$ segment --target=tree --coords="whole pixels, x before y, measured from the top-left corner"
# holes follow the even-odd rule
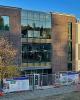
[[[0,75],[2,87],[3,87],[3,78],[7,78],[17,76],[18,74],[18,72],[16,66],[14,66],[14,62],[13,62],[16,56],[17,52],[17,50],[11,45],[13,44],[10,44],[8,40],[2,37],[0,39]]]

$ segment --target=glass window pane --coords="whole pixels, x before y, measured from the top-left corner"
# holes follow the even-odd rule
[[[28,24],[26,19],[22,19],[21,22],[22,26],[27,26],[27,24]]]
[[[34,36],[33,31],[28,30],[28,38],[32,37],[31,38]]]
[[[72,38],[72,22],[68,22],[68,37],[70,41]]]
[[[35,12],[34,13],[34,20],[39,20],[39,13]]]
[[[40,31],[34,31],[34,36],[35,38],[39,38],[40,36]]]
[[[33,19],[33,15],[34,13],[30,11],[26,12],[28,13],[28,19]]]
[[[34,24],[33,20],[28,20],[28,24],[31,28],[32,26],[33,28]]]
[[[45,14],[40,13],[40,21],[46,21],[46,18]]]
[[[23,18],[27,17],[27,11],[26,10],[22,10],[21,13],[21,17],[25,17]]]
[[[50,62],[51,60],[51,44],[27,44],[23,45],[23,52],[24,50],[23,55],[25,56],[23,56],[26,62],[27,61],[32,63],[41,62]],[[49,47],[49,48],[48,49],[48,47]]]
[[[40,21],[40,27],[46,28],[46,23],[42,21]]]
[[[34,20],[35,27],[40,27],[40,21]]]
[[[48,22],[47,20],[46,24],[46,28],[51,28],[51,22]]]
[[[50,14],[46,14],[46,21],[50,21],[51,23],[51,15]]]
[[[0,30],[9,30],[9,16],[0,16]]]

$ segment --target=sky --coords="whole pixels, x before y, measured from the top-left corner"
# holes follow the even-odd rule
[[[17,7],[30,10],[44,11],[47,12],[57,12],[71,14],[75,15],[77,18],[80,18],[80,0],[0,0],[0,5],[8,6]]]

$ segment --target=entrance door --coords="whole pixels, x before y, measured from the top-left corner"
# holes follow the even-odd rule
[[[34,74],[34,84],[35,86],[39,86],[40,80],[40,74]]]

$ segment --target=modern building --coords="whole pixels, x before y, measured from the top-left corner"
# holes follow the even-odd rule
[[[12,43],[15,48],[17,48],[18,52],[15,60],[14,63],[15,64],[18,66],[22,65],[21,64],[21,9],[19,8],[12,7],[8,7],[0,6],[0,38],[2,36],[6,38]]]
[[[63,14],[55,13],[49,13],[37,11],[26,10],[20,9],[22,8],[8,7],[0,6],[0,35],[8,38],[18,50],[18,53],[15,60],[15,64],[20,67],[23,72],[24,70],[26,74],[34,74],[32,73],[41,74],[49,74],[53,72],[62,71],[75,71],[76,69],[75,62],[75,54],[76,36],[76,17],[72,15]]]
[[[53,72],[56,71],[74,71],[76,70],[75,59],[75,52],[76,36],[76,17],[72,15],[65,14],[53,13],[52,16],[52,44],[53,50],[52,54],[53,52],[52,62],[52,66]]]
[[[79,20],[76,24],[76,71],[80,71],[80,22]]]

